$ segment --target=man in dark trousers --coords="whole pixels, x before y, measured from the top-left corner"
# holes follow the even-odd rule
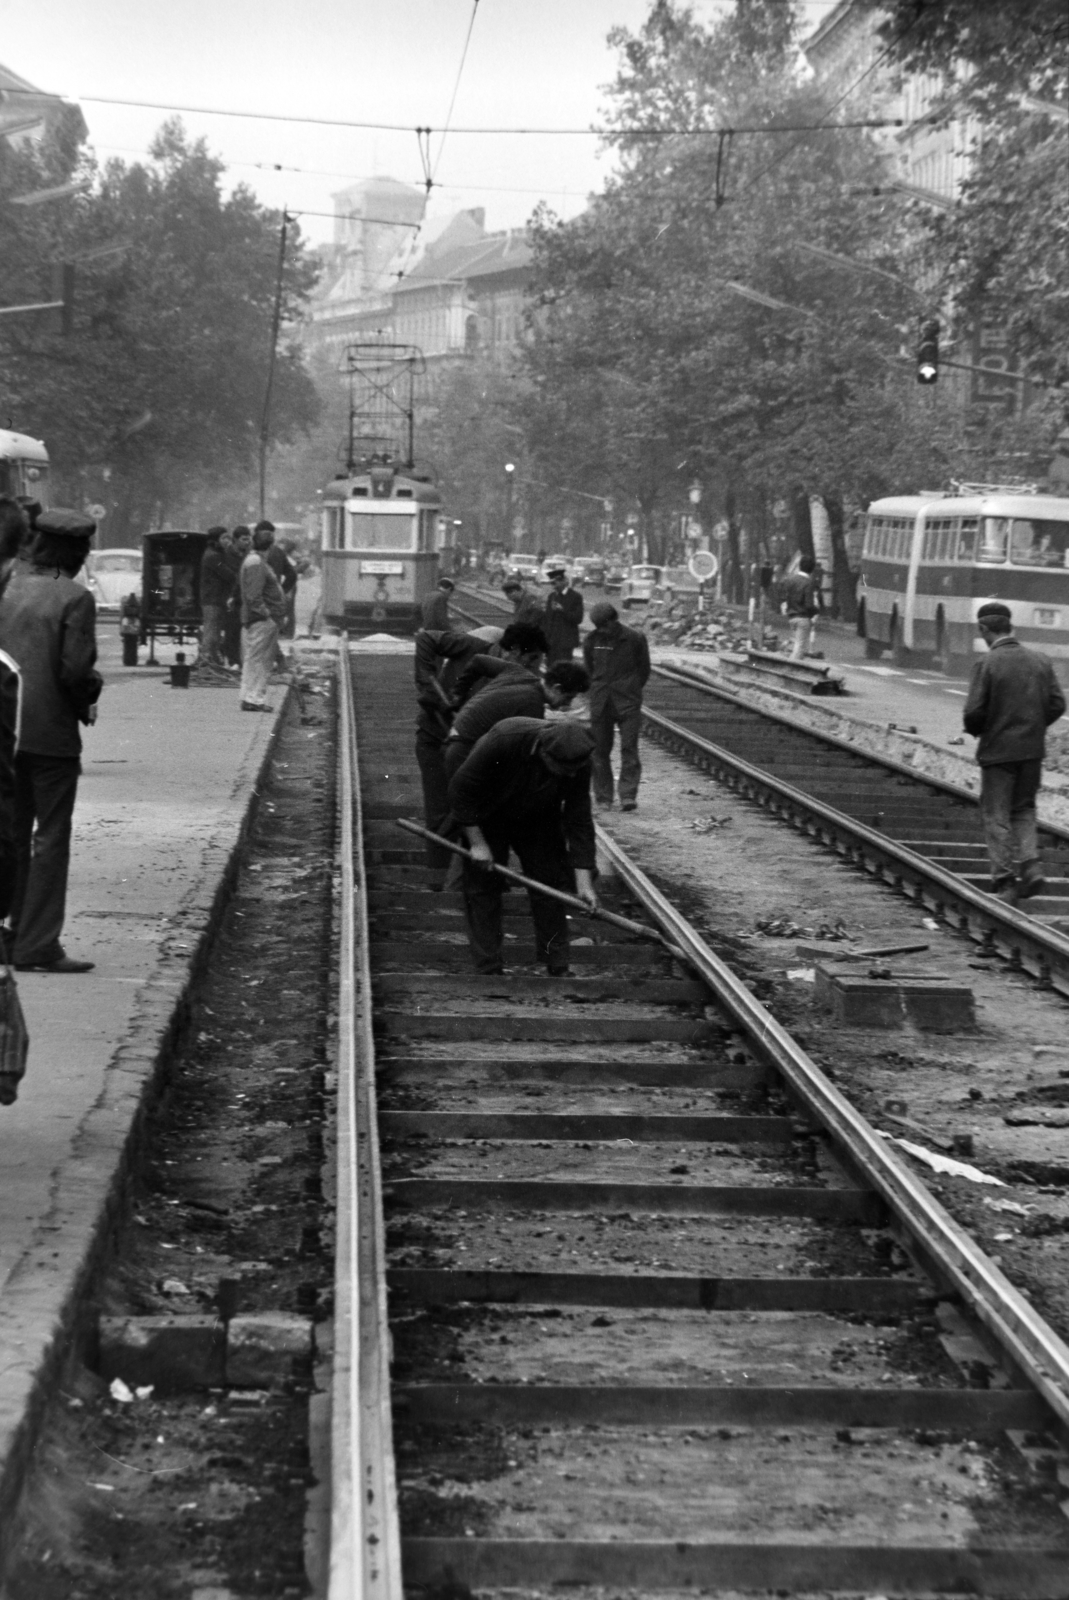
[[[575,663],[564,661],[549,667],[543,678],[534,672],[515,677],[502,675],[473,697],[457,712],[444,748],[445,773],[450,780],[481,737],[499,722],[512,717],[543,718],[547,709],[565,710],[576,696],[589,689],[589,676],[584,668]]]
[[[550,584],[550,589],[545,602],[542,627],[547,639],[547,664],[570,660],[579,643],[579,627],[584,615],[584,603],[581,594],[574,588],[568,586],[566,569],[560,565],[550,569],[547,574]]]
[[[226,533],[225,525],[214,525],[207,530],[205,551],[202,559],[200,585],[203,625],[199,657],[210,666],[221,667],[228,603],[236,587],[236,572],[224,553],[221,542]]]
[[[813,641],[813,630],[818,610],[814,573],[816,565],[814,557],[806,555],[801,557],[798,569],[787,577],[784,584],[784,602],[792,636],[792,644],[789,659],[793,661],[803,660],[808,645],[812,649]]]
[[[463,893],[470,945],[477,970],[488,975],[505,971],[501,905],[503,880],[488,868],[491,863],[507,864],[510,847],[517,853],[524,875],[551,887],[573,893],[595,907],[596,848],[589,789],[592,740],[588,728],[572,720],[545,722],[523,716],[501,721],[480,740],[448,785],[453,820],[465,831],[473,860],[463,862]],[[566,910],[562,904],[529,890],[537,957],[554,977],[568,974],[569,938]]]
[[[64,920],[72,822],[80,767],[81,740],[78,723],[93,724],[103,680],[96,670],[95,601],[88,589],[74,581],[87,555],[96,524],[77,511],[54,509],[39,514],[29,560],[18,563],[0,602],[0,646],[17,662],[22,678],[21,727],[15,765],[16,878],[10,914],[14,940],[14,963],[18,969],[64,974],[89,972],[95,964],[67,957],[60,940]]]
[[[591,679],[590,700],[590,725],[595,744],[592,768],[594,798],[601,806],[613,805],[614,785],[611,757],[616,728],[620,736],[620,772],[618,788],[622,811],[635,811],[642,768],[638,751],[643,689],[651,672],[648,643],[642,631],[621,624],[616,608],[610,602],[597,602],[590,612],[593,629],[584,642],[583,655]]]
[[[460,669],[502,637],[502,629],[486,628],[471,634],[436,630],[419,630],[415,637],[415,675],[417,703],[415,750],[421,778],[425,827],[436,833],[443,833],[448,817],[447,781],[444,765],[444,747],[452,721],[456,680]],[[430,889],[441,890],[447,870],[454,857],[442,846],[427,840],[425,850]]]
[[[1036,837],[1036,797],[1040,783],[1046,728],[1065,713],[1066,701],[1048,659],[1022,646],[1012,633],[1012,612],[1003,602],[987,602],[978,609],[977,622],[989,653],[975,664],[963,715],[965,731],[979,740],[975,756],[981,768],[981,814],[990,863],[993,893],[1010,904],[1040,894],[1045,887]]]
[[[445,631],[452,629],[452,620],[449,610],[449,602],[455,587],[454,581],[444,574],[438,580],[435,590],[424,597],[420,607],[421,624],[424,628]]]

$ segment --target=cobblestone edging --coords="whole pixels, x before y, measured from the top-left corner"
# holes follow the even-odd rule
[[[197,881],[185,894],[161,944],[155,970],[137,992],[126,1035],[105,1069],[102,1090],[72,1139],[70,1156],[54,1178],[49,1211],[38,1223],[35,1240],[11,1273],[6,1286],[2,1316],[3,1364],[0,1368],[0,1575],[14,1541],[16,1512],[47,1404],[73,1342],[82,1335],[86,1294],[108,1250],[110,1234],[120,1214],[141,1141],[144,1124],[186,1019],[189,992],[201,974],[235,879],[245,843],[256,818],[260,790],[293,695],[289,690],[278,708],[266,742],[251,753],[235,775],[232,793],[248,795],[246,804],[203,849]]]

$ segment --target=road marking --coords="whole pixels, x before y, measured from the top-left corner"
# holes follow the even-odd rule
[[[944,691],[950,694],[962,697],[967,697],[968,692],[953,688],[946,688]]]
[[[854,670],[859,670],[882,676],[899,676],[904,675],[900,669],[884,666],[854,664]]]
[[[906,680],[906,681],[912,684],[923,686],[927,686],[934,680],[930,679],[910,678]]]

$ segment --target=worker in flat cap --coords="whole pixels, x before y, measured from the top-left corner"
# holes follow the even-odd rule
[[[513,606],[512,622],[541,627],[544,615],[543,605],[536,595],[526,588],[522,579],[518,574],[512,573],[506,578],[502,585],[502,589],[506,598]]]
[[[547,639],[547,665],[551,666],[557,662],[570,661],[579,644],[579,630],[584,614],[584,600],[576,587],[569,587],[566,567],[555,565],[546,570],[550,588],[545,601],[542,627]]]
[[[81,726],[94,724],[103,680],[96,670],[95,601],[87,588],[74,581],[88,553],[97,524],[81,512],[54,508],[38,514],[28,561],[19,561],[0,602],[0,646],[17,662],[22,678],[21,727],[15,763],[15,882],[10,914],[15,968],[59,974],[75,974],[90,971],[94,963],[69,957],[62,946],[73,812],[80,770]]]
[[[978,608],[976,622],[989,652],[974,667],[963,715],[965,731],[979,740],[975,755],[981,770],[980,810],[990,864],[993,893],[1011,905],[1042,893],[1045,885],[1036,832],[1036,796],[1040,785],[1046,728],[1065,713],[1066,701],[1050,661],[1014,638],[1011,607],[1000,601],[988,601]]]
[[[618,787],[621,810],[635,811],[641,774],[639,739],[643,690],[652,669],[646,637],[640,630],[623,625],[613,604],[603,600],[592,607],[590,617],[593,628],[584,641],[583,657],[591,679],[590,698],[590,724],[595,743],[592,772],[595,802],[610,809],[614,796],[614,778],[611,757],[617,728],[619,732],[620,756]]]
[[[423,628],[440,631],[447,631],[452,629],[454,625],[449,609],[449,602],[455,588],[455,583],[450,577],[443,575],[438,579],[435,590],[423,598],[420,607],[420,623]]]
[[[574,721],[548,722],[518,715],[500,721],[480,738],[449,784],[448,796],[454,823],[464,830],[473,860],[464,862],[463,893],[470,946],[477,971],[491,975],[505,972],[501,901],[504,881],[489,866],[507,864],[510,848],[516,852],[525,876],[557,889],[574,893],[595,907],[595,837],[590,800],[590,757],[594,742],[586,726]],[[565,976],[569,969],[569,935],[566,911],[560,903],[529,890],[537,960],[545,964],[551,976]]]

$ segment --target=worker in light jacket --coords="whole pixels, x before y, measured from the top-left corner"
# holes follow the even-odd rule
[[[1040,783],[1046,728],[1065,713],[1066,701],[1049,659],[1022,646],[1013,636],[1011,608],[1001,602],[987,602],[979,608],[976,621],[989,652],[975,664],[963,714],[965,731],[979,740],[975,756],[981,769],[980,809],[989,858],[993,893],[1011,905],[1041,893],[1045,886],[1038,850],[1036,826],[1036,797]]]
[[[614,781],[611,758],[616,729],[620,737],[620,772],[618,786],[621,810],[635,811],[641,774],[639,735],[643,690],[651,671],[648,643],[642,631],[621,624],[616,608],[610,602],[599,602],[592,607],[590,615],[593,628],[584,642],[583,657],[590,676],[590,725],[595,744],[592,762],[592,785],[595,802],[610,808],[614,797]]]

